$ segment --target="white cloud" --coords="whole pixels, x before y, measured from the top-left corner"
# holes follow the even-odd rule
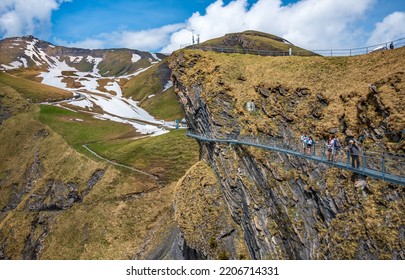
[[[401,38],[405,38],[405,12],[394,12],[383,19],[383,21],[376,24],[375,28],[370,37],[367,43],[371,45],[387,42],[397,39]]]
[[[127,31],[115,32],[111,34],[104,34],[100,36],[105,38],[109,45],[119,46],[129,48],[141,50],[151,50],[158,49],[169,42],[171,34],[186,26],[183,24],[172,24],[170,25],[166,25],[162,27],[153,29],[137,31],[135,32],[131,31]]]
[[[91,49],[114,48],[127,48],[141,50],[157,50],[168,43],[172,34],[185,26],[185,24],[174,24],[168,25],[159,28],[139,31],[120,31],[109,33],[105,33],[98,35],[94,38],[88,38],[82,41],[68,42],[58,39],[54,39],[56,43],[64,46]]]
[[[0,37],[8,37],[33,34],[44,37],[48,37],[51,27],[51,15],[52,11],[58,9],[63,2],[70,2],[70,0],[1,0],[0,5]]]
[[[191,32],[186,30],[193,29],[195,34],[200,34],[202,42],[232,32],[240,32],[246,30],[257,30],[277,35],[305,48],[314,49],[347,47],[347,45],[356,43],[358,30],[353,27],[354,23],[364,17],[366,11],[374,5],[376,0],[321,0],[303,0],[283,7],[282,0],[259,0],[249,8],[246,0],[235,0],[226,5],[221,0],[217,0],[207,8],[204,15],[197,13],[193,14],[187,21],[188,28],[174,33],[171,37],[170,44],[163,48],[166,53],[177,49],[184,44],[191,43]]]
[[[56,38],[55,37],[54,42],[58,45],[68,47],[72,47],[88,49],[101,49],[105,48],[105,42],[102,40],[95,39],[91,39],[91,38],[80,41],[74,42],[69,42]]]

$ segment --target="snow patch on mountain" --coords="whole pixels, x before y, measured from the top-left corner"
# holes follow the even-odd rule
[[[118,118],[118,117],[107,114],[102,114],[104,115],[98,115],[94,117],[100,119],[105,120],[109,120],[122,123],[128,124],[134,127],[139,133],[143,134],[147,134],[152,136],[156,136],[164,134],[169,132],[169,131],[163,128],[159,128],[159,127],[152,125],[144,124],[133,121],[126,119]]]
[[[59,88],[66,89],[67,89],[67,84],[63,82],[62,81],[63,77],[62,76],[61,70],[57,69],[52,69],[52,68],[47,71],[49,72],[43,72],[38,76],[42,78],[42,83],[45,84]]]
[[[150,53],[150,54],[153,58],[159,62],[160,60],[161,62],[161,59],[157,57],[158,56],[154,53]]]
[[[20,60],[22,61],[24,68],[28,68],[28,63],[26,59],[26,58],[21,57]]]
[[[83,56],[69,56],[70,62],[75,63],[79,63],[83,60]]]
[[[36,65],[37,66],[41,66],[42,64],[43,63],[39,62],[40,59],[36,52],[35,47],[35,42],[33,41],[27,44],[25,51],[25,55],[31,58],[31,59]]]
[[[108,91],[112,91],[116,92],[117,96],[117,97],[122,98],[122,92],[121,88],[117,82],[109,82],[105,87]]]
[[[98,78],[90,75],[94,73],[82,72],[75,72],[75,73],[78,77],[77,81],[81,83],[79,84],[82,84],[82,87],[77,90],[84,90],[92,93],[101,94],[106,94],[105,92],[101,91],[98,89],[99,85]],[[68,89],[66,90],[70,90],[72,89]]]
[[[102,58],[95,58],[91,56],[88,56],[86,60],[91,63],[94,63],[94,66],[92,72],[95,76],[101,77],[101,74],[100,76],[98,66],[102,60]]]
[[[173,83],[170,79],[165,85],[163,91],[163,92],[169,89],[173,86]]]
[[[6,70],[11,70],[19,68],[23,65],[22,63],[18,61],[13,61],[15,62],[11,62],[9,65],[1,64],[1,67]]]
[[[83,100],[74,101],[70,101],[69,104],[86,109],[92,110],[92,109],[94,105],[92,102],[87,99],[81,99]]]
[[[137,54],[132,54],[131,62],[132,61],[134,63],[138,62],[141,58],[142,57]]]
[[[99,83],[98,81],[101,77],[98,72],[97,65],[102,61],[99,58],[87,57],[88,61],[96,62],[92,73],[86,72],[81,72],[61,61],[56,62],[49,68],[48,72],[44,72],[39,75],[43,78],[42,83],[78,93],[82,96],[81,100],[68,101],[69,104],[90,110],[96,106],[101,108],[104,112],[102,115],[96,115],[95,117],[132,125],[136,130],[142,134],[159,135],[168,131],[162,127],[162,121],[158,121],[146,111],[138,106],[137,102],[122,96],[122,90],[118,83],[120,77],[108,82],[105,86],[105,90],[116,92],[115,96],[99,90]],[[78,89],[68,88],[66,83],[63,82],[63,78],[62,71],[75,71],[76,79],[84,86]],[[141,69],[138,73],[145,71],[147,69]],[[97,77],[89,77],[89,74],[95,75]]]

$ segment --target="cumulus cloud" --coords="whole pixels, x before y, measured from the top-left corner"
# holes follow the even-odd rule
[[[373,45],[401,38],[405,38],[405,12],[394,12],[383,19],[383,21],[376,24],[375,28],[370,37],[367,43]]]
[[[48,37],[51,28],[51,15],[52,11],[58,9],[63,2],[69,2],[72,0],[0,0],[0,37],[8,37],[35,34],[42,37]]]
[[[103,40],[95,39],[91,39],[91,38],[80,41],[74,42],[70,42],[56,38],[55,37],[53,41],[58,45],[68,47],[72,47],[88,49],[101,49],[105,48],[105,43]]]
[[[88,38],[81,41],[71,42],[67,42],[56,38],[55,41],[57,44],[70,47],[74,47],[90,49],[115,48],[127,48],[141,50],[158,50],[168,43],[170,40],[170,36],[175,32],[185,27],[185,24],[181,23],[182,24],[176,24],[166,25],[159,28],[137,31],[120,31],[109,33],[103,33],[98,35],[93,38]]]
[[[103,37],[111,44],[128,48],[143,50],[150,50],[157,49],[166,44],[170,41],[170,37],[172,33],[177,31],[185,27],[185,24],[173,24],[169,25],[166,25],[162,27],[153,29],[138,31],[135,32],[131,31],[124,31],[101,35]]]
[[[248,30],[257,30],[277,35],[305,48],[315,49],[344,47],[351,43],[356,42],[359,30],[353,28],[354,23],[363,17],[368,9],[374,5],[376,0],[359,0],[355,1],[349,0],[302,0],[290,5],[283,5],[281,0],[259,0],[249,8],[247,0],[235,0],[226,5],[222,0],[218,0],[206,8],[205,14],[195,13],[187,20],[187,27],[171,35],[170,43],[161,51],[170,52],[179,48],[180,46],[191,42],[191,29],[196,34],[200,35],[202,41],[221,36],[227,33]]]

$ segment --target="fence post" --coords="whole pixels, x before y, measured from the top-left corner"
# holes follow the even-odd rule
[[[365,172],[366,160],[366,150],[365,150],[362,157],[363,169],[363,176]]]
[[[322,160],[326,159],[325,158],[325,145],[323,145],[321,157]]]
[[[385,178],[385,160],[384,153],[382,153],[382,173],[383,181]]]

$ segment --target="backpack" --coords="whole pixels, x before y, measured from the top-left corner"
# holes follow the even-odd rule
[[[340,143],[338,139],[335,139],[333,144],[334,148],[338,148],[337,149],[341,148],[341,147]]]

